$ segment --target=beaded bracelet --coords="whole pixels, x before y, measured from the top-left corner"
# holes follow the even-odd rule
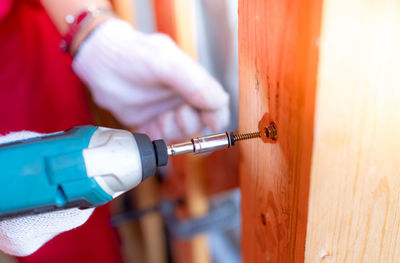
[[[77,34],[95,18],[107,14],[112,14],[113,12],[109,9],[105,8],[101,8],[94,6],[90,6],[80,11],[75,15],[68,14],[65,18],[65,20],[69,27],[68,31],[60,42],[59,45],[62,51],[67,53],[70,52],[71,45]]]

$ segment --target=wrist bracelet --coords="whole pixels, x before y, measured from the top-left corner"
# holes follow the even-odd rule
[[[70,52],[71,45],[77,34],[95,18],[105,14],[113,14],[112,10],[105,8],[101,8],[94,6],[90,6],[79,12],[75,15],[67,15],[65,18],[66,23],[70,25],[68,31],[60,42],[59,46],[63,52]]]

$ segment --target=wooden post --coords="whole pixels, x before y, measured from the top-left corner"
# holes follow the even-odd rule
[[[164,231],[164,226],[162,216],[158,213],[153,213],[143,217],[140,221],[140,224],[142,232],[142,240],[146,257],[146,263],[166,263],[168,260],[166,244],[166,237]],[[156,205],[160,200],[159,195],[159,185],[157,181],[156,176],[148,179],[138,186],[135,192],[137,199],[137,209],[143,209],[148,208]]]
[[[155,15],[155,20],[157,31],[169,35],[171,38],[176,40],[176,36],[177,32],[175,22],[175,14],[174,1],[172,0],[153,0],[153,3]]]
[[[111,3],[112,1],[113,8],[118,17],[126,21],[135,26],[136,24],[135,5],[135,1],[137,0],[112,0]]]
[[[310,262],[400,262],[400,226],[399,222],[400,208],[400,43],[400,2],[393,0],[367,1],[324,0],[324,4],[320,43],[320,53],[315,120],[315,135],[310,190],[307,235],[306,260]]]
[[[131,222],[118,228],[122,241],[122,251],[125,260],[152,263],[160,263],[167,262],[168,259],[166,245],[166,240],[162,218],[159,214],[150,214],[142,218],[137,222]],[[136,200],[136,209],[144,209],[155,205],[159,202],[158,183],[155,177],[149,179],[130,192],[132,199]],[[135,6],[136,0],[111,0],[114,10],[118,17],[135,26],[136,26]],[[91,101],[92,113],[96,124],[117,128],[127,128],[118,123],[110,113],[101,109]],[[114,211],[118,207],[120,200],[113,200]]]
[[[154,0],[157,30],[170,35],[183,50],[195,60],[197,56],[197,52],[195,28],[195,0]],[[172,162],[172,173],[167,184],[171,185],[182,184],[178,187],[180,192],[184,196],[186,203],[186,212],[189,217],[203,216],[208,210],[208,200],[206,194],[206,189],[204,184],[205,172],[205,162],[204,158],[188,156],[183,156],[180,158],[175,158]],[[174,262],[180,263],[181,262],[206,263],[210,261],[206,237],[202,235],[195,237],[189,242],[188,241],[174,240],[172,245],[173,257]],[[175,196],[177,193],[174,188],[173,193]]]
[[[246,1],[240,0],[239,5],[239,128],[240,132],[250,132],[258,129],[258,123],[266,112],[278,127],[278,141],[274,144],[265,144],[259,140],[240,143],[240,157],[239,168],[242,193],[243,262],[290,262],[303,260],[307,217],[307,200],[312,148],[314,104],[317,62],[317,45],[320,9],[318,0],[273,1],[263,0]]]
[[[278,141],[274,144],[265,144],[260,141],[243,142],[240,146],[240,182],[242,190],[243,258],[245,262],[400,262],[399,238],[400,141],[400,29],[400,5],[398,1],[390,0],[375,1],[313,0],[272,1],[268,0],[239,1],[240,132],[254,131],[265,112],[278,126]]]

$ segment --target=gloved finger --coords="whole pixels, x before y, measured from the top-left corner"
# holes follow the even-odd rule
[[[157,119],[147,123],[139,126],[136,130],[138,132],[145,133],[153,140],[162,138],[168,143],[174,142],[180,140],[185,140],[189,138],[195,133],[200,131],[204,126],[201,120],[200,116],[198,112],[188,105],[182,105],[177,109],[168,111],[164,113],[157,117]]]
[[[93,211],[93,209],[88,209],[82,210],[74,208],[65,210],[57,211],[35,215],[31,215],[22,217],[6,219],[0,221],[0,250],[8,254],[16,256],[26,256],[32,254],[44,244],[55,236],[62,232],[75,228],[83,224],[89,218]],[[0,143],[4,143],[37,137],[44,134],[28,131],[21,131],[19,132],[13,132],[0,137]]]
[[[0,136],[0,144],[15,141],[22,140],[35,137],[38,137],[44,134],[28,131],[20,131],[18,132],[12,132],[4,136]]]
[[[176,110],[175,118],[176,122],[176,123],[184,135],[184,136],[189,137],[200,131],[204,128],[201,118],[198,111],[197,111],[190,106],[186,104],[185,104],[181,106]]]
[[[194,60],[187,55],[180,49],[176,45],[169,37],[161,34],[155,34],[150,37],[163,48],[164,52],[163,57],[159,58],[159,63],[154,63],[153,69],[163,82],[182,96],[191,105],[201,110],[214,110],[219,109],[228,105],[229,97],[220,84]]]
[[[224,107],[228,107],[229,101],[229,96],[218,82],[210,75],[198,64],[190,58],[187,58],[185,64],[177,66],[177,70],[171,73],[171,75],[166,78],[167,83],[171,88],[175,90],[184,97],[185,101],[200,110],[217,110]]]
[[[170,110],[175,109],[182,104],[182,99],[179,97],[174,97],[169,99],[153,104],[147,106],[143,106],[133,107],[131,106],[121,107],[121,105],[116,105],[116,107],[111,107],[111,112],[119,116],[119,121],[123,124],[129,126],[141,125],[142,124],[156,118],[162,113]]]
[[[163,114],[156,119],[146,123],[140,125],[135,128],[135,131],[139,133],[143,133],[149,136],[151,140],[162,139],[168,144],[178,140],[186,139],[185,138],[184,134],[176,124],[174,113],[172,110]]]
[[[128,106],[147,106],[165,100],[169,99],[176,96],[177,94],[166,87],[159,84],[147,85],[140,86],[140,83],[133,86],[129,83],[119,82],[121,81],[115,81],[118,85],[112,84],[112,80],[109,85],[114,88],[110,89],[100,87],[93,89],[92,94],[94,101],[99,105],[105,108],[113,107],[117,101],[119,105]],[[103,81],[102,84],[106,84],[106,81]]]
[[[143,133],[149,136],[151,140],[162,139],[164,139],[161,131],[159,128],[156,118],[154,120],[147,122],[138,126],[134,128],[134,131],[138,133]]]
[[[225,107],[215,111],[202,111],[201,113],[201,117],[202,121],[206,126],[210,127],[211,131],[215,133],[217,132],[221,132],[222,130],[226,128],[229,123],[229,121],[230,115],[229,108]]]
[[[199,112],[187,104],[184,104],[175,110],[162,115],[158,118],[158,122],[163,138],[171,142],[188,139],[196,133],[201,131],[204,127]]]
[[[161,115],[157,118],[157,123],[163,139],[169,142],[173,142],[171,141],[186,139],[185,135],[181,129],[177,124],[176,119],[176,112],[173,110],[166,112]]]
[[[226,108],[216,111],[205,111],[199,112],[187,104],[184,104],[177,109],[166,112],[160,115],[157,119],[137,127],[136,131],[147,134],[152,140],[161,138],[169,142],[173,142],[179,140],[184,140],[189,138],[198,132],[201,132],[207,125],[214,132],[220,132],[229,124],[229,110]]]
[[[85,223],[92,213],[94,209],[87,209],[81,210],[76,208],[57,211],[35,215],[7,219],[0,221],[0,250],[1,250],[8,254],[18,256],[27,256],[33,253],[48,241],[59,234],[77,227]]]

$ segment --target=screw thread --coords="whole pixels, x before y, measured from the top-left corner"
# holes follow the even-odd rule
[[[254,133],[241,134],[233,135],[233,138],[235,142],[243,140],[254,139],[252,138],[257,138],[261,137],[261,133],[259,132],[252,132]]]

